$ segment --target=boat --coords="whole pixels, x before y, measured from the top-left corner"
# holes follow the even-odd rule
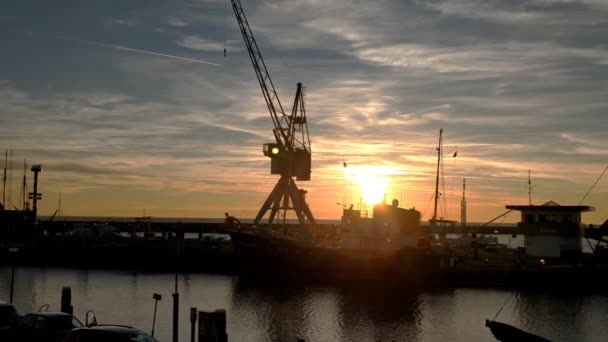
[[[320,229],[319,225],[270,227],[242,226],[229,231],[241,271],[257,273],[262,272],[289,275],[304,275],[308,277],[370,278],[377,277],[406,277],[417,281],[438,275],[440,261],[430,247],[428,236],[424,234],[420,222],[420,212],[413,208],[409,209],[401,208],[397,200],[393,200],[392,204],[378,203],[373,208],[372,218],[361,217],[360,210],[344,209],[341,225]]]
[[[489,328],[496,339],[503,342],[552,342],[549,340],[544,338],[525,331],[508,324],[492,320],[486,320],[485,326]]]

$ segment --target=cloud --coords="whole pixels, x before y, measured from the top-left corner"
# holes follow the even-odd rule
[[[317,217],[338,217],[343,194],[356,201],[356,188],[346,185],[354,194],[344,194],[342,160],[355,167],[378,166],[400,171],[388,176],[393,194],[404,193],[408,204],[423,209],[433,191],[438,129],[444,127],[445,146],[458,146],[458,157],[445,160],[447,193],[457,208],[463,178],[470,179],[471,217],[474,222],[500,215],[506,202],[527,202],[527,170],[532,169],[536,198],[570,203],[579,201],[578,193],[594,181],[604,165],[608,104],[605,99],[607,78],[606,13],[602,1],[376,1],[363,4],[347,1],[288,0],[279,2],[251,1],[243,6],[286,112],[291,108],[296,81],[306,85],[306,104],[313,151],[313,180],[299,185],[309,191],[308,198]],[[0,146],[14,147],[19,155],[50,166],[43,179],[46,193],[69,192],[79,211],[140,212],[142,205],[159,212],[193,216],[212,216],[221,207],[245,208],[240,217],[254,216],[278,177],[269,174],[269,160],[261,154],[261,145],[273,140],[271,120],[238,28],[230,11],[226,17],[223,4],[209,1],[178,5],[151,1],[145,11],[128,4],[118,9],[103,5],[93,13],[82,3],[69,8],[10,5],[5,14],[34,30],[122,44],[173,55],[221,62],[226,67],[216,68],[151,56],[59,42],[2,30],[0,36],[7,47],[0,59],[0,119]],[[606,185],[598,184],[597,197],[589,196],[600,209]],[[88,194],[92,189],[106,204]]]
[[[186,27],[190,25],[191,24],[181,18],[173,17],[169,17],[165,19],[166,23],[172,26],[177,27]]]
[[[204,51],[208,51],[221,52],[225,48],[229,49],[232,53],[233,52],[240,50],[240,41],[231,40],[226,42],[216,41],[203,38],[196,36],[187,36],[180,39],[176,45],[190,49]]]

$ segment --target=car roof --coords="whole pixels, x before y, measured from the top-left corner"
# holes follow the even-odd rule
[[[85,329],[100,330],[104,331],[115,332],[140,332],[142,331],[138,329],[130,326],[122,325],[95,325],[97,326],[92,326],[88,328],[82,328]]]
[[[73,317],[73,316],[67,313],[61,312],[31,312],[33,313],[28,313],[25,315],[35,315],[47,317],[60,317],[64,316]]]

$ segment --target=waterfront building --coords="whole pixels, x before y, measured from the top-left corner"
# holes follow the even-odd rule
[[[525,249],[526,255],[534,257],[549,258],[575,258],[581,254],[581,239],[584,235],[583,225],[581,223],[581,212],[594,211],[594,208],[589,206],[563,206],[553,201],[549,201],[540,206],[530,205],[507,205],[506,208],[512,210],[516,210],[521,212],[521,219],[518,225],[519,231],[523,233]]]

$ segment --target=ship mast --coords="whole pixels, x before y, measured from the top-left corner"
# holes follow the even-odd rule
[[[5,150],[5,160],[4,164],[3,181],[3,186],[2,203],[0,203],[0,204],[3,208],[6,207],[6,193],[7,173],[8,154],[8,150]]]
[[[531,196],[531,170],[528,170],[528,187],[529,203],[530,207],[532,205]]]
[[[23,178],[20,196],[20,205],[22,209],[22,210],[26,210],[26,206],[27,200],[26,201],[27,193],[27,183],[26,170],[27,166],[26,161],[24,158],[23,165]]]
[[[438,203],[439,193],[438,187],[439,183],[439,177],[440,167],[442,148],[442,134],[443,130],[441,127],[439,137],[439,143],[437,149],[437,159],[436,182],[435,190],[434,203],[434,209],[433,216],[431,220],[431,224],[434,225],[436,224],[437,216]]]
[[[465,195],[466,183],[466,179],[463,179],[463,193],[461,203],[461,223],[462,227],[465,227],[466,225],[466,200]]]

